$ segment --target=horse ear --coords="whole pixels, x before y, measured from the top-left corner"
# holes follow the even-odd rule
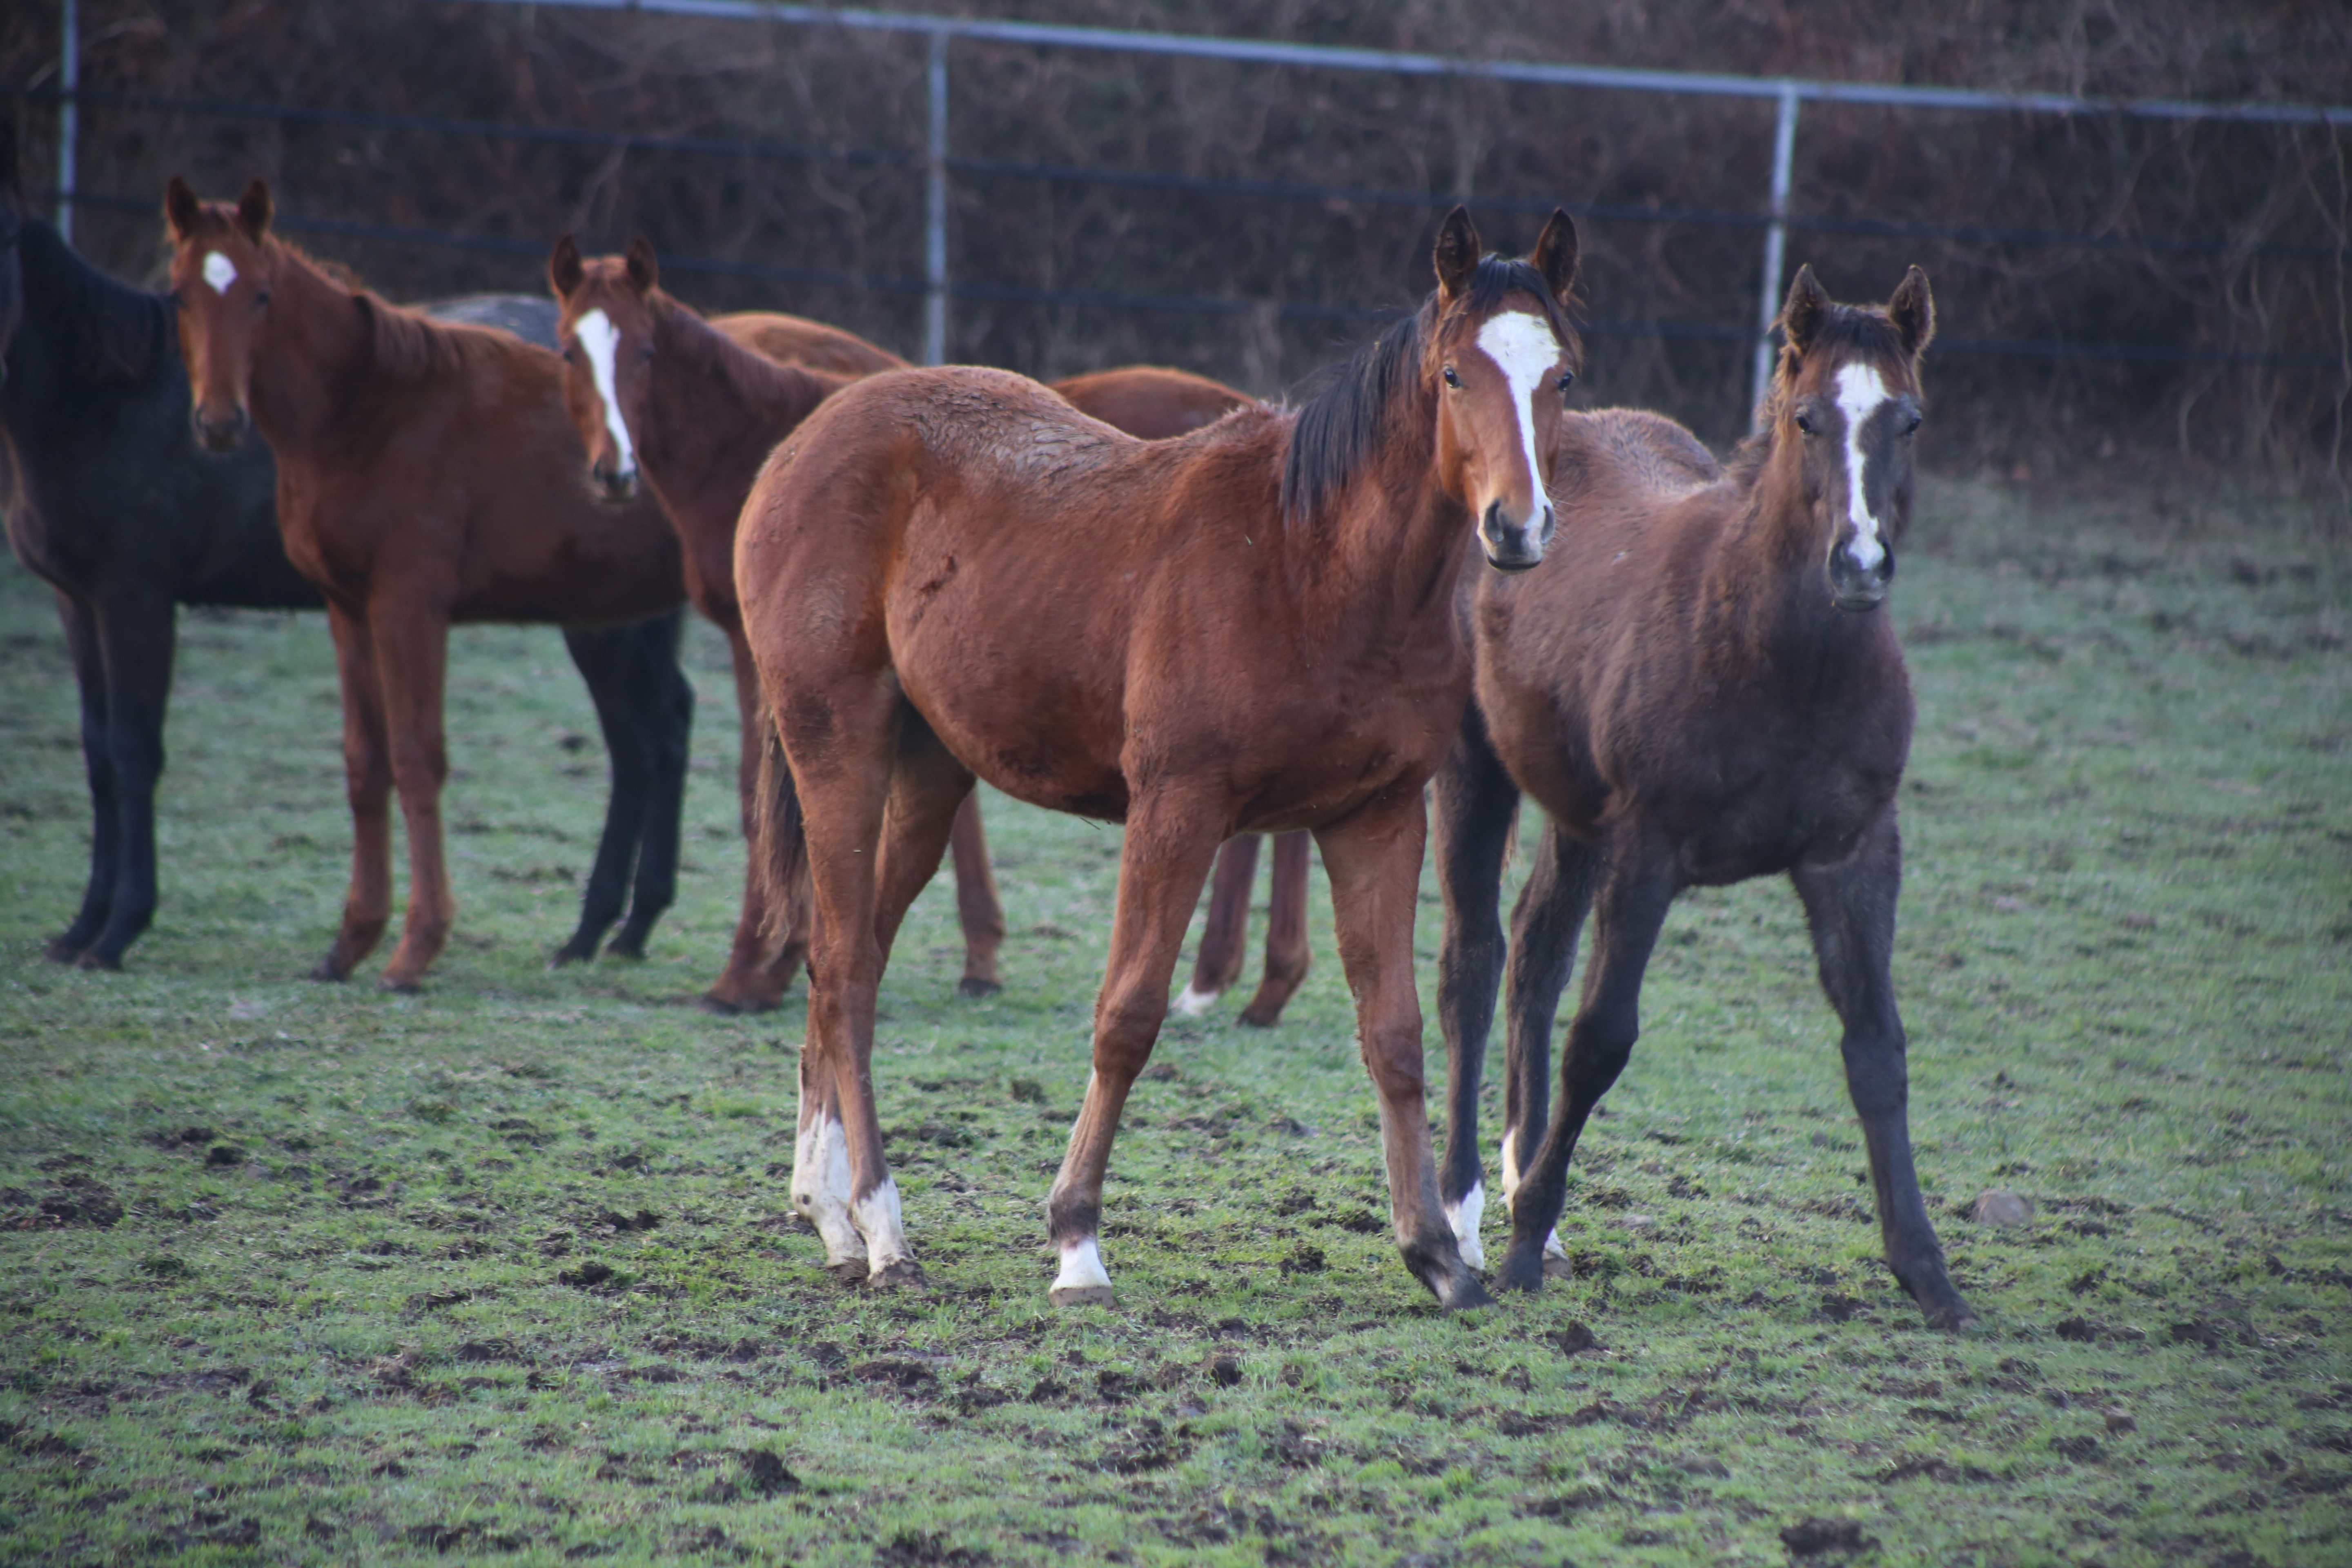
[[[168,183],[165,204],[167,221],[175,238],[186,237],[196,226],[202,216],[202,204],[193,190],[181,176],[174,174]]]
[[[239,198],[236,208],[237,224],[250,240],[257,244],[266,237],[273,213],[272,198],[265,181],[257,177],[251,181]]]
[[[1482,255],[1480,240],[1465,207],[1456,205],[1442,222],[1433,258],[1442,296],[1450,299],[1458,294],[1468,282]]]
[[[1801,354],[1806,352],[1825,321],[1832,303],[1812,272],[1809,263],[1801,266],[1790,289],[1779,321],[1790,348]]]
[[[1915,358],[1923,352],[1932,339],[1935,329],[1935,311],[1927,277],[1921,268],[1912,265],[1887,305],[1889,318],[1896,329],[1906,356]]]
[[[572,234],[565,232],[554,242],[549,262],[549,280],[558,300],[567,300],[581,285],[584,278],[584,269],[580,251]]]
[[[631,285],[640,296],[651,292],[658,284],[658,264],[654,248],[645,236],[639,235],[633,237],[625,254],[625,270]]]
[[[1564,211],[1556,208],[1542,232],[1528,260],[1544,278],[1555,299],[1564,306],[1570,303],[1579,270],[1579,239],[1573,221]]]

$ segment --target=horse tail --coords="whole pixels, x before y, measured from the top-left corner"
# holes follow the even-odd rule
[[[809,867],[800,801],[773,714],[763,714],[760,737],[761,752],[752,811],[751,852],[766,919],[763,934],[772,949],[796,944],[804,951],[809,934],[811,904]]]

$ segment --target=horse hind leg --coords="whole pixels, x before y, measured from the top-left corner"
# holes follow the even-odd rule
[[[1500,1142],[1501,1192],[1507,1205],[1514,1202],[1523,1172],[1531,1167],[1549,1114],[1550,1037],[1559,1000],[1571,973],[1580,931],[1592,901],[1601,867],[1600,853],[1547,820],[1532,872],[1515,910],[1510,958],[1506,979],[1505,1125]],[[1570,1266],[1555,1226],[1544,1242],[1542,1266],[1547,1274],[1565,1277]]]
[[[1258,990],[1239,1016],[1241,1024],[1267,1028],[1278,1023],[1285,1007],[1305,981],[1311,963],[1306,930],[1306,909],[1312,836],[1299,829],[1275,836],[1265,972]]]
[[[117,875],[120,818],[110,726],[105,660],[93,611],[59,588],[55,595],[75,673],[79,701],[80,736],[92,812],[92,836],[89,875],[79,910],[68,925],[44,947],[47,959],[68,964],[79,960],[106,924]]]
[[[401,941],[378,980],[381,989],[413,992],[444,947],[454,923],[456,906],[447,870],[440,804],[448,772],[443,720],[447,623],[426,612],[404,605],[397,614],[372,617],[384,692],[384,709],[392,772],[407,836],[410,867],[409,899]]]
[[[1937,1329],[1959,1330],[1977,1322],[1976,1315],[1951,1282],[1918,1186],[1907,1128],[1906,1043],[1891,982],[1891,960],[1900,876],[1900,841],[1891,810],[1846,861],[1829,867],[1799,866],[1790,875],[1805,908],[1819,963],[1821,983],[1843,1026],[1841,1047],[1850,1094],[1863,1125],[1886,1261],[1895,1278]]]
[[[1005,934],[1004,917],[989,856],[976,793],[967,793],[955,813],[950,837],[959,916],[966,944],[965,971],[958,984],[959,994],[971,998],[986,997],[1002,990],[996,963]]]
[[[1244,834],[1231,838],[1219,849],[1211,883],[1208,910],[1192,978],[1172,1005],[1179,1015],[1194,1017],[1206,1011],[1238,977],[1243,966],[1250,895],[1255,877],[1261,835]]]
[[[331,604],[328,616],[336,651],[342,701],[346,791],[354,826],[351,880],[337,936],[310,975],[320,981],[341,982],[377,945],[388,922],[390,905],[390,836],[388,813],[393,784],[383,691],[378,677],[376,655],[366,617]]]
[[[629,689],[630,663],[627,643],[635,627],[566,628],[562,629],[564,644],[590,694],[608,758],[607,808],[593,865],[583,890],[580,919],[573,933],[551,957],[550,968],[593,959],[607,930],[620,915],[629,875],[636,855],[650,791],[649,766],[635,695]]]
[[[765,705],[756,663],[740,622],[726,627],[733,666],[740,736],[738,786],[741,827],[747,847],[746,873],[740,917],[724,970],[699,1002],[704,1010],[724,1016],[761,1013],[775,1008],[807,960],[811,905],[807,863],[800,850],[801,816],[781,741]],[[791,841],[768,844],[762,834],[782,834]],[[770,856],[782,854],[772,867]]]
[[[643,816],[629,909],[605,951],[611,955],[642,960],[651,928],[675,900],[679,859],[684,787],[690,753],[695,694],[677,661],[686,613],[681,609],[631,627],[640,678],[631,687],[642,699],[640,710],[647,756],[648,793]]]
[[[1676,889],[1672,857],[1662,847],[1651,847],[1628,832],[1612,845],[1599,877],[1593,942],[1580,1005],[1570,1030],[1561,1067],[1562,1099],[1511,1200],[1513,1238],[1496,1279],[1502,1288],[1539,1290],[1545,1273],[1545,1254],[1565,1203],[1567,1172],[1574,1147],[1591,1112],[1622,1072],[1639,1033],[1639,998],[1642,978]]]
[[[1185,931],[1225,830],[1221,803],[1170,796],[1165,791],[1142,794],[1130,808],[1123,840],[1108,963],[1094,1016],[1093,1065],[1080,1111],[1046,1203],[1049,1232],[1061,1263],[1048,1300],[1056,1306],[1112,1304],[1112,1287],[1099,1251],[1101,1192],[1110,1151],[1127,1098],[1145,1065],[1169,1007],[1168,994]]]

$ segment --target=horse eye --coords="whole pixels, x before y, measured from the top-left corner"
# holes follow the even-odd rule
[[[1575,379],[1573,372],[1566,372],[1561,374],[1557,382],[1557,390],[1563,395],[1567,394]]]
[[[265,288],[257,291],[255,298],[255,304],[257,309],[265,307],[270,303],[271,298],[270,290]]]
[[[1462,383],[1454,367],[1448,365],[1444,368],[1443,373],[1444,381],[1449,387],[1459,388]]]
[[[1922,416],[1916,413],[1910,415],[1901,432],[1906,437],[1913,436],[1920,427],[1923,422]]]
[[[1810,437],[1816,433],[1815,426],[1810,416],[1801,413],[1794,416],[1794,423],[1801,434]]]

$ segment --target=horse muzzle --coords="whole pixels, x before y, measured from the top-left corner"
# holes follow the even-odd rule
[[[639,481],[638,471],[634,466],[625,470],[618,470],[603,462],[591,464],[590,471],[591,482],[599,500],[616,504],[633,501],[638,494]]]
[[[1542,506],[1538,514],[1517,524],[1507,520],[1500,501],[1491,502],[1479,521],[1478,534],[1488,563],[1499,571],[1516,573],[1531,569],[1541,562],[1558,529],[1556,512],[1549,504]]]
[[[1843,549],[1832,552],[1827,574],[1832,605],[1839,610],[1858,613],[1874,610],[1884,603],[1894,574],[1894,556],[1883,553],[1875,563],[1865,566],[1856,562]]]
[[[203,448],[218,453],[231,452],[240,447],[250,428],[250,416],[243,407],[235,408],[226,416],[212,415],[201,407],[191,410],[191,426],[196,440]]]

